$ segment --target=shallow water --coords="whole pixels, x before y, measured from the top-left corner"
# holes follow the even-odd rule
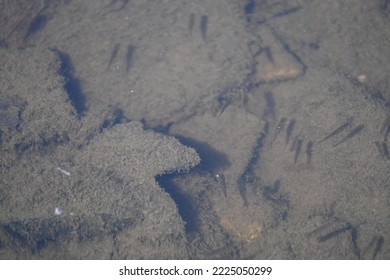
[[[23,189],[15,175],[4,175],[6,169],[18,166],[31,181],[26,197],[32,206],[44,204],[46,197],[40,186],[51,187],[56,198],[49,202],[64,203],[80,196],[91,202],[75,210],[67,210],[56,217],[43,211],[30,214],[22,207],[10,219],[4,214],[0,242],[0,258],[142,258],[237,259],[386,259],[390,258],[389,181],[389,113],[390,92],[387,81],[390,35],[388,28],[389,13],[386,1],[270,1],[150,1],[135,3],[127,1],[53,1],[43,6],[33,0],[30,16],[9,7],[5,11],[20,18],[1,37],[7,50],[21,47],[51,49],[59,58],[58,74],[63,77],[64,99],[48,108],[44,100],[27,106],[26,112],[8,102],[0,102],[0,126],[7,141],[21,141],[29,158],[16,161],[11,152],[2,163],[4,188],[0,194],[0,202],[19,192],[9,190],[13,183]],[[202,163],[186,172],[158,175],[157,180],[161,188],[150,192],[145,186],[139,194],[133,185],[148,186],[148,175],[133,178],[125,163],[117,162],[113,168],[107,155],[107,165],[91,160],[91,166],[77,166],[77,156],[89,147],[91,141],[130,121],[140,121],[145,129],[177,138],[183,144],[196,150]],[[22,169],[26,160],[48,166],[54,162],[68,173],[49,175],[48,167],[37,170]],[[30,125],[23,116],[27,113],[33,115],[39,132],[36,140],[29,142],[30,134],[22,130]],[[39,112],[46,109],[61,126],[41,125]],[[80,191],[79,184],[96,185],[96,192]],[[178,226],[172,227],[158,223],[160,215]],[[19,139],[6,131],[23,126]],[[169,152],[159,151],[154,160],[164,159]],[[126,216],[123,206],[138,214]],[[36,152],[31,147],[40,141],[44,142]],[[81,251],[87,244],[95,245],[86,253]],[[176,237],[187,246],[174,246]],[[65,190],[54,187],[58,179]],[[88,172],[97,172],[96,178],[89,177]],[[113,204],[106,195],[116,196]],[[105,190],[103,181],[113,187]],[[113,195],[112,188],[123,195]],[[97,208],[92,216],[88,211]]]

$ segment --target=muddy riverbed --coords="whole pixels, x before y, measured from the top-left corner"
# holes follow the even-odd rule
[[[177,1],[72,0],[38,1],[0,1],[0,81],[0,259],[341,259],[390,259],[390,219],[390,92],[388,80],[390,53],[390,8],[386,1],[229,0]]]

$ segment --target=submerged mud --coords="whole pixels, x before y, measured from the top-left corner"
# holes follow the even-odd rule
[[[388,259],[390,255],[389,190],[389,173],[390,93],[387,80],[389,52],[388,8],[384,1],[272,1],[156,1],[72,1],[31,2],[30,7],[18,1],[13,5],[6,5],[2,11],[13,18],[0,33],[2,50],[0,113],[1,183],[0,198],[2,210],[0,238],[0,258],[106,258],[269,259]]]

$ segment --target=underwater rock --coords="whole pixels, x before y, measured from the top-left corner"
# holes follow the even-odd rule
[[[25,50],[0,51],[3,62],[0,73],[0,82],[11,90],[1,93],[0,100],[22,100],[23,108],[7,101],[2,101],[1,111],[4,116],[2,123],[9,128],[17,125],[18,129],[5,129],[2,136],[0,171],[2,175],[0,179],[0,220],[2,252],[0,258],[38,258],[51,256],[58,258],[87,258],[82,252],[83,242],[97,242],[89,252],[88,258],[181,258],[186,258],[184,224],[173,200],[155,181],[154,176],[171,172],[186,171],[200,162],[196,151],[181,144],[177,139],[154,132],[144,130],[140,122],[118,124],[105,129],[100,129],[105,116],[98,117],[89,113],[78,117],[64,88],[64,82],[58,71],[60,64],[56,53],[48,50],[36,49]],[[126,235],[121,244],[112,241],[119,235]],[[12,107],[20,108],[17,115],[11,111]],[[122,248],[112,255],[114,245]],[[67,244],[74,245],[71,253],[67,248]],[[142,251],[147,247],[151,249]]]

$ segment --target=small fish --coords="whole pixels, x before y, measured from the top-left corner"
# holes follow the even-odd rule
[[[293,118],[289,123],[288,128],[287,126],[286,137],[286,146],[288,143],[294,128],[295,124],[295,120]]]
[[[355,136],[363,130],[364,126],[362,123],[361,125],[359,125],[348,134],[348,135],[335,145],[336,146]]]
[[[345,227],[335,230],[325,235],[318,238],[318,242],[324,242],[328,240],[341,234],[342,233],[351,229],[350,226],[345,226]]]
[[[111,53],[110,59],[108,64],[107,69],[109,69],[117,56],[120,45],[121,44],[116,44],[113,49]]]
[[[279,12],[273,15],[272,18],[274,18],[286,16],[294,13],[300,10],[302,8],[298,6],[295,7],[289,8],[285,10]]]
[[[206,40],[207,34],[208,17],[209,16],[204,15],[201,17],[200,28],[203,40]]]
[[[387,13],[390,6],[389,0],[381,0],[379,6],[380,11],[385,14]]]
[[[272,119],[275,119],[275,101],[272,92],[266,92],[265,94],[265,98],[267,106],[267,108],[264,115],[266,115],[264,116],[270,115]]]
[[[277,125],[275,129],[273,141],[274,142],[280,133],[282,129],[283,130],[287,121],[287,120],[284,116],[279,122]]]
[[[390,155],[389,150],[387,146],[387,143],[386,142],[382,142],[383,153],[387,159],[390,159]]]
[[[293,152],[295,149],[297,141],[299,136],[295,136],[295,137],[291,145],[290,152]]]
[[[384,243],[384,239],[381,235],[376,241],[375,250],[374,248],[373,257],[371,258],[375,259],[382,248],[382,247]]]
[[[126,58],[126,71],[127,73],[130,69],[133,63],[133,58],[134,48],[135,50],[134,46],[130,45],[129,45],[127,49]]]
[[[310,140],[307,144],[306,148],[307,162],[309,165],[311,162],[312,154],[313,146],[313,142],[311,141]]]
[[[242,184],[239,184],[238,188],[241,198],[243,199],[244,205],[245,206],[247,207],[248,205],[248,203],[246,195],[246,185],[241,183]]]
[[[217,99],[218,103],[218,111],[219,109],[218,117],[220,117],[228,106],[231,104],[232,100],[230,97],[225,95],[225,92],[221,92]]]
[[[294,165],[297,161],[301,150],[303,140],[302,139],[298,139],[296,145],[296,149],[294,159]]]
[[[341,132],[346,128],[349,126],[350,126],[351,122],[349,119],[348,121],[339,127],[334,130],[324,138],[320,141],[318,142],[320,143],[332,137],[333,137]]]

